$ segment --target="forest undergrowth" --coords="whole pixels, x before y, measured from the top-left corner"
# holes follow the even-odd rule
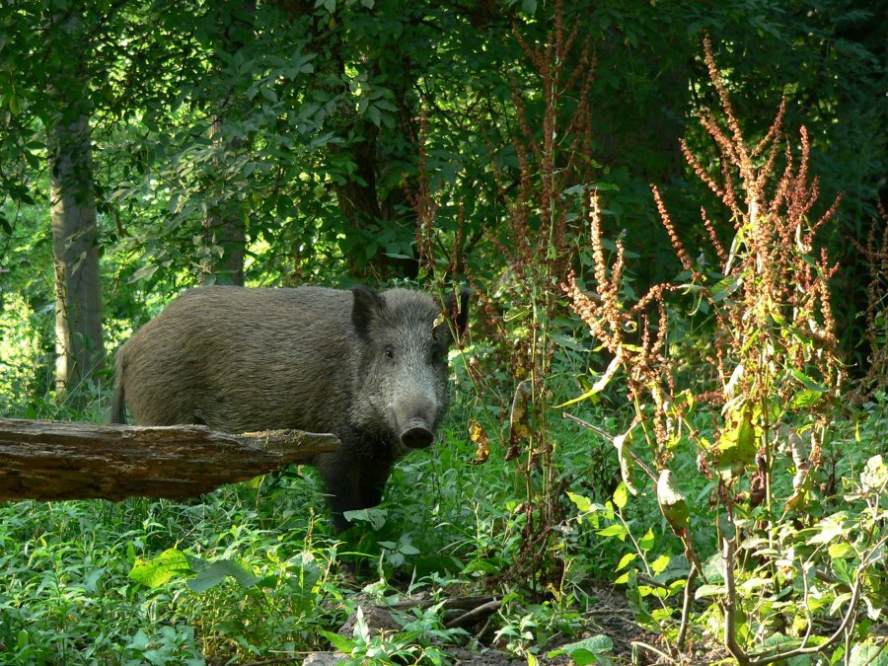
[[[0,503],[0,663],[18,666],[37,664],[294,664],[314,651],[336,651],[342,664],[447,664],[478,657],[490,663],[661,664],[888,664],[888,532],[888,491],[885,296],[886,238],[873,233],[861,251],[873,269],[866,323],[873,367],[863,384],[854,384],[839,349],[834,286],[842,271],[820,240],[836,217],[840,199],[821,203],[808,129],[786,126],[786,100],[776,103],[773,123],[758,133],[745,130],[707,39],[702,59],[716,107],[699,109],[697,131],[711,142],[704,149],[681,142],[688,175],[701,185],[699,223],[675,223],[664,183],[652,183],[650,194],[679,273],[644,290],[637,279],[642,258],[625,249],[627,231],[607,202],[612,185],[595,159],[589,92],[597,75],[595,54],[556,3],[549,33],[535,41],[512,28],[527,67],[527,80],[511,79],[513,171],[492,164],[498,224],[476,235],[466,229],[466,198],[436,181],[425,113],[418,119],[416,183],[404,196],[416,216],[417,277],[388,282],[427,289],[446,304],[448,294],[469,284],[475,292],[470,335],[450,351],[453,402],[435,445],[398,463],[379,507],[348,513],[352,528],[336,534],[328,523],[321,483],[311,468],[293,468],[218,490],[188,503],[159,500]],[[34,308],[13,297],[2,309],[8,373],[0,384],[0,412],[5,417],[105,422],[110,398],[106,370],[64,393],[34,392],[40,333]],[[131,322],[108,318],[113,340],[125,339]],[[147,295],[145,312],[157,312],[164,299]]]

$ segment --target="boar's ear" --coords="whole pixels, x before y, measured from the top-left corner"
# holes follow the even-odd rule
[[[385,307],[385,303],[381,296],[365,286],[359,285],[352,288],[354,299],[352,313],[352,321],[356,331],[363,338],[368,338],[370,325],[371,323]]]
[[[454,331],[460,340],[463,336],[467,327],[469,307],[469,301],[472,294],[472,289],[465,288],[460,291],[459,299],[458,303],[454,294],[451,293],[446,302],[444,316],[446,321],[435,328],[435,339],[445,339],[448,343],[452,341]]]

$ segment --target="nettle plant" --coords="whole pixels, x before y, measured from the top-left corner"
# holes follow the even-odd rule
[[[879,456],[868,461],[859,483],[849,482],[834,514],[828,511],[838,489],[820,473],[831,436],[830,427],[842,383],[828,283],[838,268],[814,248],[815,233],[835,215],[838,199],[818,219],[810,216],[819,194],[817,178],[809,178],[809,140],[802,126],[798,157],[782,134],[784,102],[764,138],[752,145],[744,137],[706,39],[704,59],[721,102],[722,121],[707,111],[699,119],[718,149],[721,175],[713,178],[683,141],[682,150],[689,165],[725,207],[716,215],[701,207],[701,218],[717,259],[717,270],[688,254],[656,187],[651,187],[660,217],[688,279],[684,284],[657,284],[633,304],[623,299],[624,252],[619,240],[611,263],[604,253],[599,202],[594,194],[589,207],[594,293],[585,291],[573,273],[563,287],[575,310],[613,359],[589,393],[597,393],[622,373],[634,415],[627,431],[612,438],[620,461],[623,483],[606,506],[597,506],[578,496],[573,500],[600,535],[628,540],[633,548],[617,566],[638,601],[653,600],[658,607],[643,616],[665,633],[673,650],[683,651],[691,626],[720,631],[726,651],[740,664],[759,664],[829,653],[833,664],[865,649],[866,622],[879,619],[885,593],[877,569],[884,571],[887,468]],[[709,314],[711,357],[693,371],[691,387],[679,386],[678,358],[670,349],[667,297],[691,298],[694,312]],[[643,485],[638,470],[644,473],[665,519],[683,546],[686,562],[655,555],[653,533],[638,537],[624,516],[624,507]],[[695,482],[691,464],[674,471],[689,452],[696,458],[699,485],[709,488],[711,510],[690,506],[684,489]],[[704,565],[698,558],[694,544],[715,543],[718,552]],[[725,245],[718,234],[718,218],[729,219],[734,239]],[[782,153],[784,166],[780,175],[775,168]],[[683,592],[681,607],[669,600]]]
[[[497,189],[496,200],[504,202],[501,219],[495,220],[485,238],[501,269],[495,278],[485,282],[462,257],[465,241],[461,206],[452,242],[435,224],[437,207],[427,184],[423,129],[419,159],[420,187],[411,199],[418,218],[417,241],[423,274],[441,290],[448,290],[444,276],[465,272],[494,346],[501,352],[486,374],[476,356],[465,366],[479,394],[487,399],[499,393],[495,377],[505,367],[505,380],[512,387],[511,400],[502,399],[500,407],[509,413],[501,438],[507,442],[506,460],[515,460],[523,502],[516,502],[515,514],[522,527],[522,544],[508,575],[514,579],[557,580],[563,567],[556,529],[562,518],[560,496],[562,490],[555,437],[547,420],[551,410],[553,369],[564,306],[559,284],[573,258],[577,228],[582,222],[577,194],[590,179],[592,135],[590,93],[595,71],[591,45],[581,46],[580,23],[565,24],[563,1],[555,0],[551,29],[538,42],[524,36],[516,26],[512,32],[525,57],[528,74],[527,81],[512,80],[512,104],[517,128],[512,141],[518,173],[507,173],[498,159],[490,161]],[[490,437],[484,424],[473,418],[469,435],[478,448],[477,463],[488,459]],[[452,247],[451,260],[435,265],[435,249]]]

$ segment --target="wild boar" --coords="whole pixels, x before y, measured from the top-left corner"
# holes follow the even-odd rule
[[[204,424],[213,429],[232,433],[282,428],[335,433],[343,443],[337,452],[318,456],[315,463],[326,485],[334,526],[347,527],[343,512],[378,505],[394,462],[411,449],[428,447],[448,405],[448,351],[455,336],[463,336],[467,324],[469,291],[461,292],[458,304],[452,296],[443,314],[429,295],[413,290],[393,289],[377,293],[361,285],[349,291],[317,287],[281,288],[250,288],[215,286],[189,290],[170,303],[163,312],[136,332],[117,354],[117,374],[112,421],[125,422],[124,405],[136,423],[146,425]]]

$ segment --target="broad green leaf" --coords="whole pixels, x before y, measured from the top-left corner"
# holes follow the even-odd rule
[[[556,408],[562,408],[585,400],[604,390],[621,366],[623,359],[622,349],[615,355],[602,375],[595,383],[591,389],[581,395],[556,406]]]
[[[883,642],[877,642],[874,638],[870,638],[865,641],[857,644],[852,648],[849,660],[849,666],[888,666],[888,646]]]
[[[171,548],[163,552],[154,558],[149,560],[137,559],[128,576],[133,580],[152,588],[158,587],[166,583],[175,577],[192,573],[192,568],[185,554],[176,548]]]
[[[694,595],[697,600],[708,597],[726,594],[727,591],[725,586],[721,585],[705,584],[697,588]]]
[[[319,630],[319,633],[328,640],[333,648],[338,651],[346,654],[350,654],[354,647],[354,641],[351,639],[336,633],[324,630]]]
[[[129,278],[128,283],[132,283],[149,279],[154,275],[159,268],[159,265],[155,264],[149,264],[140,268]]]
[[[379,530],[385,525],[387,513],[386,510],[377,508],[370,508],[368,509],[362,509],[343,512],[343,517],[350,522],[364,522],[369,523],[373,530]]]
[[[655,540],[655,535],[650,527],[645,534],[639,541],[639,545],[642,550],[646,552],[652,548],[654,544]]]
[[[853,550],[847,542],[838,541],[830,544],[828,548],[828,552],[831,559],[841,559],[849,556],[853,554]]]
[[[233,577],[242,588],[249,588],[255,585],[259,579],[234,560],[225,559],[212,562],[194,577],[188,581],[189,588],[198,593],[203,593],[222,582],[227,577]]]
[[[570,656],[576,664],[591,664],[598,663],[597,658],[610,652],[613,650],[613,642],[611,638],[603,634],[599,634],[573,643],[569,643],[547,653],[547,658],[551,659],[564,654]]]
[[[618,564],[615,570],[620,571],[637,558],[637,554],[631,552],[623,555]]]
[[[596,532],[599,536],[608,537],[617,537],[621,540],[625,539],[628,533],[627,529],[621,523],[615,523]]]
[[[822,394],[826,392],[827,388],[823,384],[819,382],[797,369],[792,369],[791,373],[795,379],[801,383],[807,390]]]
[[[613,499],[614,505],[621,509],[622,509],[626,506],[628,499],[628,491],[625,483],[621,482],[617,487],[613,495]]]
[[[568,491],[567,494],[572,503],[574,504],[581,513],[587,513],[593,511],[593,506],[591,500],[584,496]]]
[[[814,405],[822,398],[822,392],[814,391],[809,389],[805,389],[796,393],[791,400],[791,409],[804,409]]]
[[[660,574],[666,569],[672,559],[669,556],[664,554],[656,558],[651,564],[651,568],[655,574]]]

